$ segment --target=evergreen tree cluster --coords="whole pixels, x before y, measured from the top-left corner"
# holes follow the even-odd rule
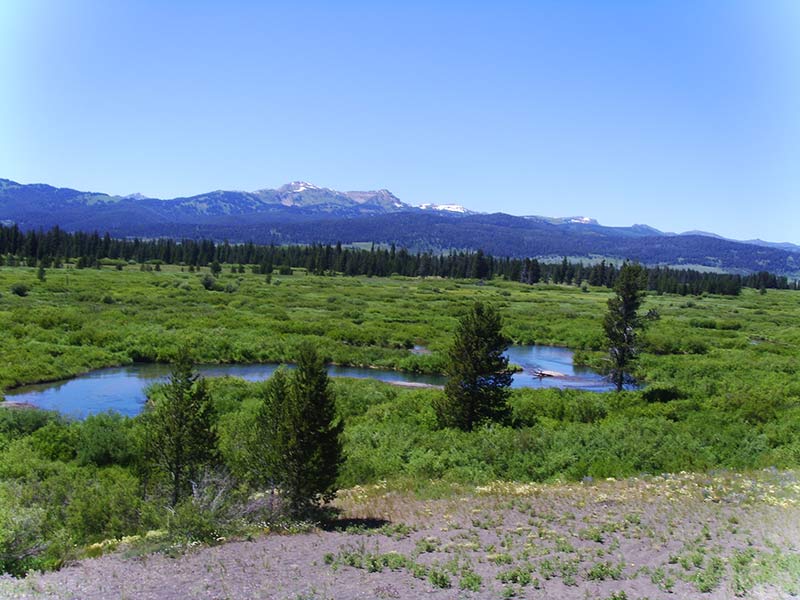
[[[257,488],[280,493],[290,514],[297,517],[305,516],[316,507],[333,499],[342,452],[341,442],[342,424],[336,417],[334,400],[324,362],[312,345],[303,345],[294,370],[279,369],[264,387],[257,412],[240,433],[237,474]],[[144,450],[148,469],[167,478],[172,508],[193,495],[195,485],[204,470],[217,468],[222,464],[217,427],[218,418],[205,379],[198,375],[186,349],[181,349],[173,366],[169,380],[155,397],[151,398],[141,421],[144,426]]]
[[[192,268],[209,267],[220,273],[222,264],[239,265],[238,273],[248,264],[254,272],[269,275],[277,268],[281,273],[290,274],[292,267],[303,268],[315,275],[340,274],[351,276],[400,276],[486,279],[496,277],[531,284],[542,282],[579,285],[584,284],[613,288],[619,272],[615,265],[604,261],[590,265],[564,260],[553,263],[533,259],[499,258],[482,252],[412,253],[403,248],[380,248],[373,246],[370,250],[331,245],[270,245],[217,243],[211,240],[135,239],[116,239],[96,233],[66,232],[57,227],[47,231],[22,231],[16,225],[8,226],[0,225],[0,257],[7,266],[25,265],[46,268],[62,266],[65,261],[74,261],[77,268],[98,267],[109,262],[121,268],[128,262],[159,271],[160,264],[179,264]],[[743,287],[762,289],[798,289],[798,282],[790,282],[786,277],[764,272],[748,275],[721,274],[663,267],[645,268],[647,291],[697,296],[702,293],[738,295]]]
[[[291,512],[296,516],[301,516],[320,503],[332,500],[335,493],[338,468],[342,458],[341,436],[343,425],[336,419],[334,398],[329,386],[329,379],[323,360],[309,344],[301,348],[296,370],[287,375],[282,374],[269,383],[257,421],[264,447],[268,447],[275,459],[272,464],[272,480],[283,492]]]

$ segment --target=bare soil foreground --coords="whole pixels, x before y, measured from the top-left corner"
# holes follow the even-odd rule
[[[30,575],[26,580],[0,579],[0,598],[156,599],[223,598],[314,599],[387,598],[482,598],[622,599],[737,598],[780,599],[800,594],[800,484],[797,473],[768,470],[755,473],[681,474],[623,480],[544,485],[503,483],[469,489],[457,487],[447,499],[421,500],[377,485],[343,491],[337,501],[344,519],[340,528],[289,535],[270,534],[210,547],[194,547],[175,559],[159,553],[135,557],[123,542],[114,553],[73,564],[58,572]]]

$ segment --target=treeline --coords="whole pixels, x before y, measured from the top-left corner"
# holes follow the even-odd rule
[[[591,265],[569,262],[566,258],[556,263],[541,262],[535,259],[497,258],[483,252],[411,253],[401,247],[357,249],[335,245],[271,245],[216,243],[212,240],[132,239],[114,239],[109,234],[66,232],[56,227],[48,231],[22,231],[16,226],[0,226],[0,252],[6,265],[58,267],[65,261],[76,261],[79,268],[100,266],[101,262],[174,264],[196,268],[218,263],[250,265],[254,271],[266,274],[280,267],[304,268],[316,275],[335,274],[384,277],[396,274],[401,276],[486,279],[498,276],[508,280],[532,284],[539,282],[612,287],[619,271],[615,265],[604,261]],[[646,268],[648,289],[655,292],[697,295],[703,293],[738,295],[742,287],[784,289],[798,289],[798,282],[790,282],[786,277],[764,272],[744,276],[702,272],[690,269]]]

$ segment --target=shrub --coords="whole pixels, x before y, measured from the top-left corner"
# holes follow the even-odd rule
[[[11,293],[21,297],[27,296],[29,292],[29,288],[26,284],[20,283],[14,283],[10,288]]]
[[[689,338],[685,343],[686,353],[698,355],[707,353],[709,349],[708,344],[703,341],[699,339],[693,338]]]
[[[442,570],[436,568],[432,568],[428,575],[428,580],[433,586],[437,588],[446,589],[451,587],[451,580],[448,574]]]
[[[143,515],[147,514],[140,495],[138,479],[126,470],[118,466],[98,470],[90,469],[80,470],[84,475],[69,499],[66,509],[66,521],[69,529],[75,540],[81,543],[132,534],[143,529]]]
[[[476,592],[480,591],[483,581],[481,576],[470,569],[468,569],[463,572],[459,581],[459,589]]]
[[[6,572],[18,576],[22,576],[31,568],[35,566],[35,557],[41,552],[45,539],[44,531],[45,511],[40,508],[31,508],[23,506],[18,500],[22,492],[10,483],[0,482],[0,573]]]
[[[116,413],[106,413],[87,417],[79,426],[79,443],[77,451],[77,459],[80,464],[86,465],[105,466],[114,464],[123,466],[129,464],[132,460],[134,451],[130,436],[131,421]]]
[[[644,339],[643,349],[652,354],[661,355],[678,354],[682,352],[680,341],[674,337],[665,334],[661,334],[653,332],[647,335]]]
[[[177,505],[171,515],[168,526],[171,536],[181,539],[208,542],[216,540],[219,536],[216,522],[212,512],[197,505],[191,497]]]
[[[697,328],[708,329],[716,329],[717,325],[716,321],[712,319],[692,318],[689,323],[691,327]]]
[[[221,287],[213,276],[207,273],[201,277],[201,284],[206,290],[213,291],[220,291]]]
[[[667,402],[684,398],[686,396],[675,386],[663,386],[655,385],[646,389],[642,394],[642,398],[648,403]]]
[[[61,418],[57,412],[36,410],[0,410],[0,434],[10,439],[16,439],[30,434],[51,422],[60,420]]]
[[[541,417],[570,422],[593,423],[601,420],[607,416],[608,411],[605,400],[595,393],[575,390],[545,389],[539,390],[519,390],[513,397],[512,403],[514,424],[520,426],[531,426],[536,424]]]
[[[50,460],[55,460],[65,462],[72,460],[75,456],[78,443],[78,437],[75,430],[67,424],[55,420],[48,423],[33,433],[31,437],[32,445],[39,455]]]

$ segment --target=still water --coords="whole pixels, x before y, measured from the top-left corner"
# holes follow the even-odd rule
[[[171,368],[163,364],[135,364],[130,366],[100,369],[74,378],[49,383],[26,386],[6,392],[6,400],[27,403],[43,409],[56,410],[66,415],[78,418],[111,410],[131,416],[141,413],[146,399],[145,390],[148,385],[165,380]],[[594,391],[609,391],[613,386],[603,376],[587,368],[573,366],[573,352],[565,348],[535,345],[537,346],[511,346],[507,353],[511,363],[522,367],[523,371],[514,374],[512,388],[537,387],[577,388]],[[330,365],[327,370],[332,377],[368,378],[381,381],[439,385],[444,385],[445,377],[435,375],[424,375],[387,370],[336,366]],[[254,381],[267,379],[279,366],[275,364],[227,365],[203,365],[198,367],[199,372],[206,377],[232,376]],[[538,377],[540,370],[559,374],[552,377]]]

